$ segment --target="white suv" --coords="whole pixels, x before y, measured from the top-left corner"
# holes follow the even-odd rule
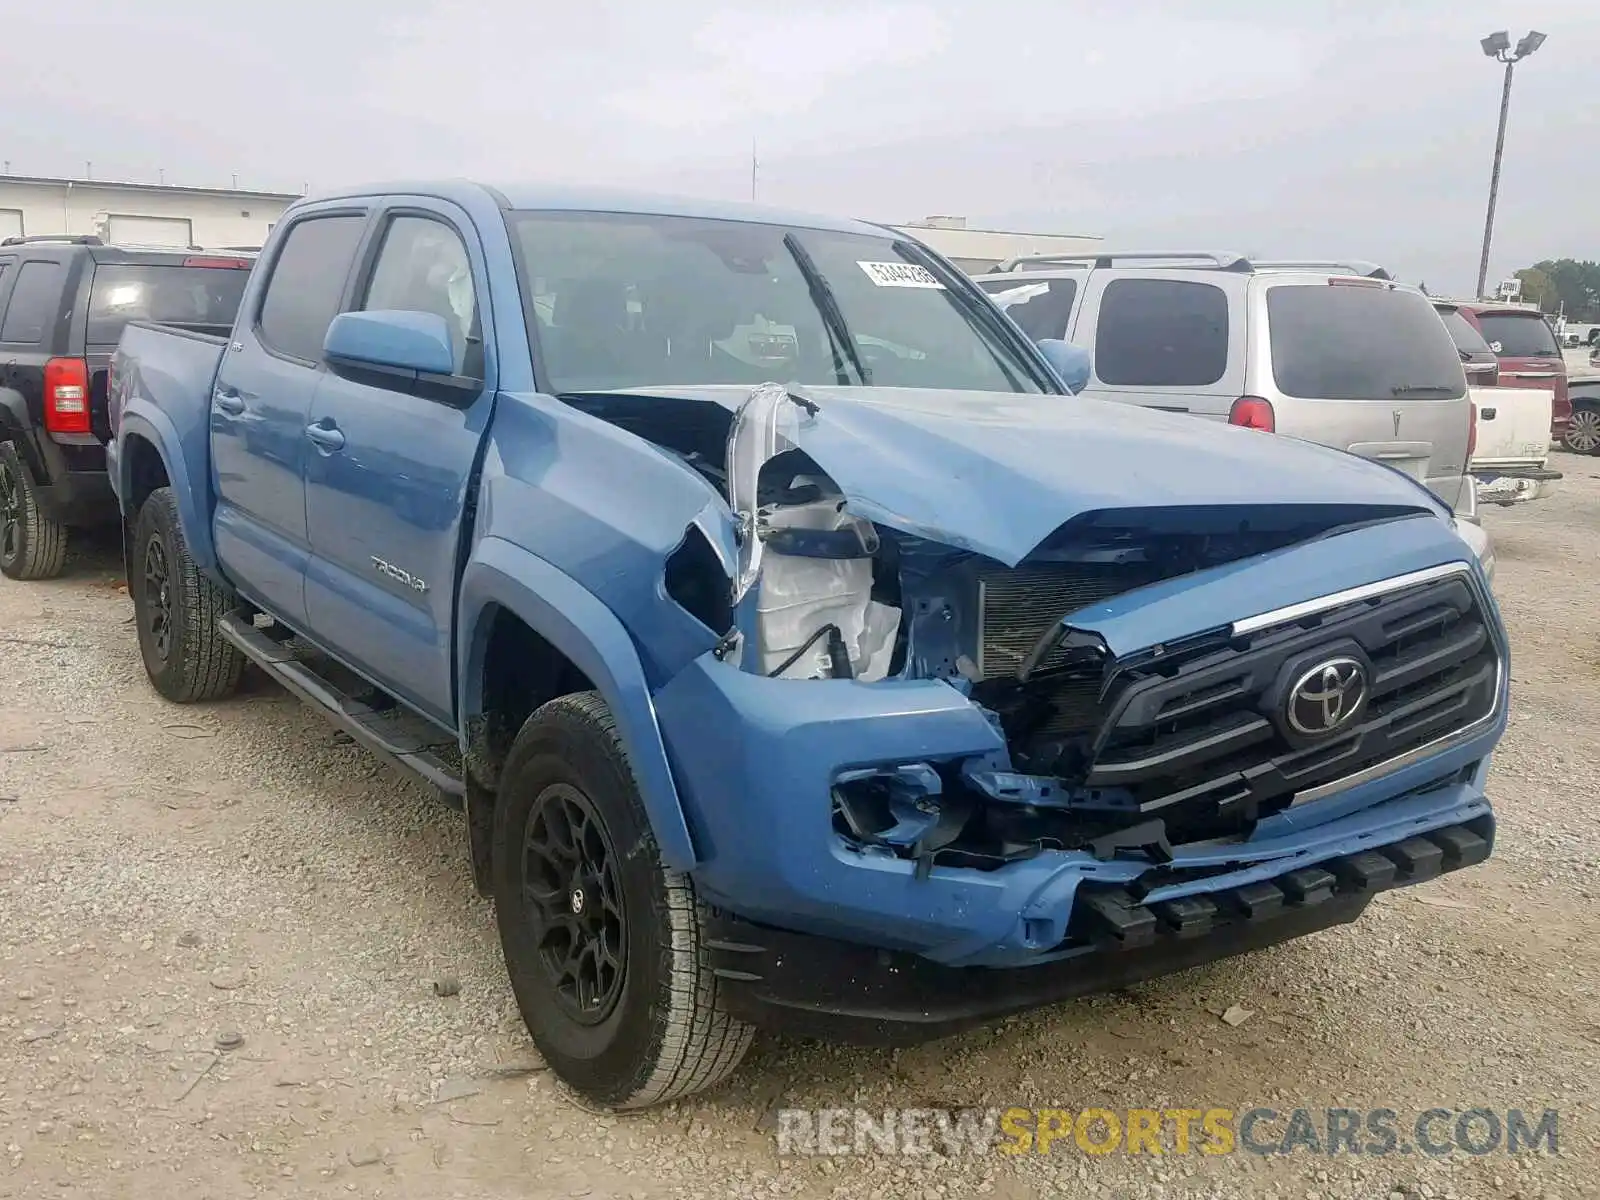
[[[1398,284],[1372,263],[1266,262],[1219,254],[1102,254],[1079,257],[1042,256],[1012,260],[974,279],[1034,340],[1065,339],[1090,352],[1092,371],[1083,395],[1224,421],[1308,440],[1388,463],[1424,483],[1461,516],[1476,519],[1475,492],[1467,473],[1474,416],[1460,354],[1437,312],[1421,291]]]

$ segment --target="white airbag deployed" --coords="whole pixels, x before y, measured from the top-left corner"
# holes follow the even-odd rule
[[[756,647],[760,673],[786,678],[811,679],[835,675],[827,626],[836,627],[854,677],[864,680],[882,679],[887,672],[900,620],[900,610],[872,601],[873,562],[869,552],[854,558],[822,558],[775,552],[769,545],[763,553],[756,609]],[[863,546],[872,544],[871,524],[843,512],[839,496],[806,503],[777,507],[762,513],[763,532],[791,529],[830,532],[859,529]]]

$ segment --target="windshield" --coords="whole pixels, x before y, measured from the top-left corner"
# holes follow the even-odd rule
[[[1483,335],[1495,353],[1503,357],[1558,357],[1560,352],[1552,332],[1543,318],[1536,313],[1479,313],[1478,319]]]
[[[910,244],[886,237],[742,222],[631,214],[516,212],[507,215],[521,258],[521,279],[538,346],[543,386],[556,394],[669,385],[835,384],[1037,393],[1058,390],[1001,316],[969,286],[963,286]]]
[[[1290,397],[1350,400],[1392,401],[1460,398],[1465,392],[1466,384],[1460,357],[1431,303],[1414,293],[1385,287],[1325,284],[1305,285],[1277,285],[1267,291],[1267,310],[1273,374],[1279,390]]]
[[[92,345],[117,344],[124,326],[131,320],[151,321],[209,332],[227,333],[231,330],[249,274],[248,269],[149,265],[101,265],[95,269],[88,308],[86,342]]]
[[[1476,355],[1491,355],[1492,351],[1485,339],[1473,325],[1456,309],[1441,310],[1441,317],[1455,344],[1461,351]]]

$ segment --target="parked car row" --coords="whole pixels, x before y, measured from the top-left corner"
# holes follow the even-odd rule
[[[1485,320],[1493,330],[1497,318],[1474,306],[1435,300],[1435,305],[1459,352],[1468,380],[1475,424],[1471,465],[1479,502],[1507,505],[1543,496],[1562,474],[1547,466],[1552,439],[1569,436],[1571,404],[1566,404],[1566,417],[1558,415],[1556,375],[1544,370],[1535,378],[1546,385],[1516,387],[1514,381],[1535,382],[1503,370],[1502,357],[1481,333]],[[1525,358],[1516,357],[1513,364],[1525,372],[1529,369]],[[1525,321],[1527,314],[1513,310],[1512,321]],[[1564,385],[1564,366],[1559,378]]]
[[[1060,306],[1035,339],[947,260],[890,228],[745,206],[454,182],[347,191],[291,205],[252,269],[227,334],[137,320],[123,329],[107,382],[108,472],[122,518],[138,648],[153,687],[178,703],[227,697],[251,663],[362,743],[462,806],[475,885],[492,898],[511,987],[530,1034],[554,1072],[590,1105],[636,1109],[711,1088],[736,1068],[758,1026],[864,1042],[914,1042],[1024,1009],[1240,953],[1356,919],[1377,893],[1482,863],[1496,834],[1485,778],[1508,713],[1508,646],[1486,569],[1453,505],[1469,496],[1470,408],[1461,361],[1428,302],[1377,277],[1324,267],[1197,264],[1172,277],[1112,266],[1010,279]],[[1265,432],[1350,430],[1365,456]],[[1094,326],[1093,352],[1063,338]]]
[[[1063,338],[1093,348],[1094,372],[1084,394],[1310,440],[1386,463],[1425,484],[1456,511],[1474,511],[1468,467],[1473,423],[1462,362],[1422,294],[1397,285],[1374,265],[1255,261],[1228,255],[1102,254],[1080,258],[1034,257],[1012,261],[976,281],[1033,337]]]
[[[1077,256],[1032,256],[1004,263],[976,280],[1032,337],[1063,337],[1095,348],[1097,371],[1088,388],[1095,396],[1297,436],[1394,465],[1423,480],[1469,521],[1479,499],[1504,505],[1545,495],[1561,474],[1547,466],[1550,438],[1567,438],[1572,412],[1561,354],[1540,315],[1530,310],[1434,301],[1435,320],[1421,291],[1402,287],[1372,263],[1274,262],[1217,254],[1102,253]],[[1539,411],[1545,413],[1542,440],[1526,436]],[[1522,388],[1495,393],[1493,404],[1484,404],[1482,387]],[[1478,452],[1482,433],[1494,443]]]

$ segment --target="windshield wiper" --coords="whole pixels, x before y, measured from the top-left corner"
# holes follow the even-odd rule
[[[872,375],[861,358],[834,293],[809,253],[800,243],[793,233],[785,235],[783,242],[805,280],[813,302],[819,311],[829,339],[838,384],[847,386],[850,382],[845,367],[846,360],[853,366],[861,385],[870,385]]]
[[[1435,384],[1431,385],[1422,384],[1418,385],[1402,385],[1391,388],[1391,393],[1396,396],[1412,394],[1444,394],[1455,395],[1459,391],[1452,385]]]

